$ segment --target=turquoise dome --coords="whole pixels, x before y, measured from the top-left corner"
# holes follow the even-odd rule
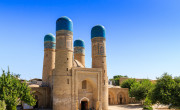
[[[93,27],[91,31],[91,39],[95,37],[104,37],[105,39],[105,30],[104,26],[100,25],[97,25]]]
[[[85,45],[83,40],[78,39],[74,41],[74,47],[81,47],[85,48]]]
[[[44,41],[44,48],[47,49],[55,49],[56,45],[56,39],[54,35],[50,33],[46,35],[45,34]]]
[[[46,35],[45,34],[44,41],[44,42],[48,41],[52,42],[56,42],[56,39],[54,35],[50,33]]]
[[[60,17],[56,22],[56,31],[63,30],[73,31],[73,24],[71,19],[65,16],[64,17]]]

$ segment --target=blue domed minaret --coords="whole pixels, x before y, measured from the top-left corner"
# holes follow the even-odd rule
[[[73,58],[73,24],[70,18],[63,16],[65,17],[60,17],[56,22],[56,50],[55,67],[55,71],[53,79],[53,110],[72,110],[72,95],[71,97],[72,93],[72,74]],[[64,101],[67,100],[69,101]]]
[[[50,33],[50,34],[45,35],[44,40],[44,56],[43,67],[42,82],[43,86],[49,86],[51,89],[52,85],[52,79],[51,81],[52,77],[52,72],[55,67],[55,54],[56,40],[54,35]]]
[[[54,35],[50,33],[46,35],[45,34],[44,41],[44,48],[46,49],[50,48],[48,49],[55,49],[56,45],[56,39]]]
[[[74,41],[74,59],[79,60],[77,61],[81,62],[82,65],[85,66],[85,45],[83,40],[78,39]]]
[[[102,110],[108,110],[108,81],[107,72],[106,55],[106,43],[105,30],[104,26],[100,25],[97,25],[93,27],[91,31],[91,35],[92,51],[92,68],[102,68],[102,83],[103,81],[102,86]]]

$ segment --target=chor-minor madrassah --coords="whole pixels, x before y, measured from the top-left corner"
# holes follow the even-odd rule
[[[85,63],[85,45],[83,41],[78,39],[73,42],[73,24],[71,20],[67,17],[62,17],[56,20],[56,38],[54,35],[50,34],[45,35],[44,40],[44,57],[42,77],[42,84],[39,86],[35,86],[29,85],[35,93],[35,97],[37,100],[36,108],[49,108],[53,110],[90,110],[88,109],[97,110],[108,110],[108,105],[119,104],[125,104],[130,103],[130,99],[128,95],[128,88],[122,88],[108,85],[107,69],[106,54],[106,39],[105,28],[101,25],[97,25],[91,28],[91,34],[92,59],[92,68],[86,68]]]

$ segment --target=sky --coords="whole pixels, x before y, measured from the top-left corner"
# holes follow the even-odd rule
[[[173,76],[180,76],[180,0],[0,0],[0,68],[7,70],[9,65],[10,71],[16,74],[20,74],[22,79],[42,78],[43,61],[44,53],[44,44],[43,40],[45,35],[49,33],[55,34],[56,20],[62,16],[68,16],[73,22],[73,40],[80,39],[84,40],[85,44],[85,53],[86,67],[90,69],[92,60],[91,57],[91,40],[90,33],[92,27],[98,24],[105,26],[106,32],[107,65],[108,77],[111,78],[115,75],[126,75],[133,78],[143,78],[156,79],[156,77],[160,77],[164,72],[167,72]]]

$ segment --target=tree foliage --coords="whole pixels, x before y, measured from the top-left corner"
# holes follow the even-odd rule
[[[180,76],[178,77],[174,77],[174,81],[177,83],[180,83]]]
[[[136,79],[132,78],[134,79],[128,79],[122,82],[121,87],[124,88],[129,88],[130,91],[132,85],[135,83],[137,83]]]
[[[167,105],[171,104],[172,105],[180,105],[180,83],[177,82],[179,82],[179,78],[177,78],[173,79],[172,76],[166,73],[165,73],[159,78],[157,78],[157,82],[154,89],[152,90],[151,97],[152,103],[158,103]]]
[[[145,79],[143,80],[142,80],[133,84],[131,87],[130,92],[130,96],[135,97],[136,100],[141,101],[145,100],[145,99],[148,94],[148,93],[152,87],[152,83],[149,81],[151,80]]]
[[[29,88],[26,82],[21,82],[15,74],[15,76],[11,74],[10,75],[9,69],[7,73],[6,74],[4,70],[3,71],[3,72],[0,78],[0,100],[4,100],[7,106],[7,109],[10,110],[16,110],[16,106],[21,102],[19,101],[23,101],[28,104],[32,106],[35,105],[36,101],[33,95],[33,93],[31,93],[31,88]]]
[[[0,101],[0,110],[6,110],[6,106],[5,101],[1,100]]]
[[[121,77],[125,77],[128,78],[128,76],[127,75],[123,76],[121,75],[117,75],[112,77],[114,78],[109,80],[113,82],[113,85],[117,86],[121,85],[119,83],[119,81]]]

